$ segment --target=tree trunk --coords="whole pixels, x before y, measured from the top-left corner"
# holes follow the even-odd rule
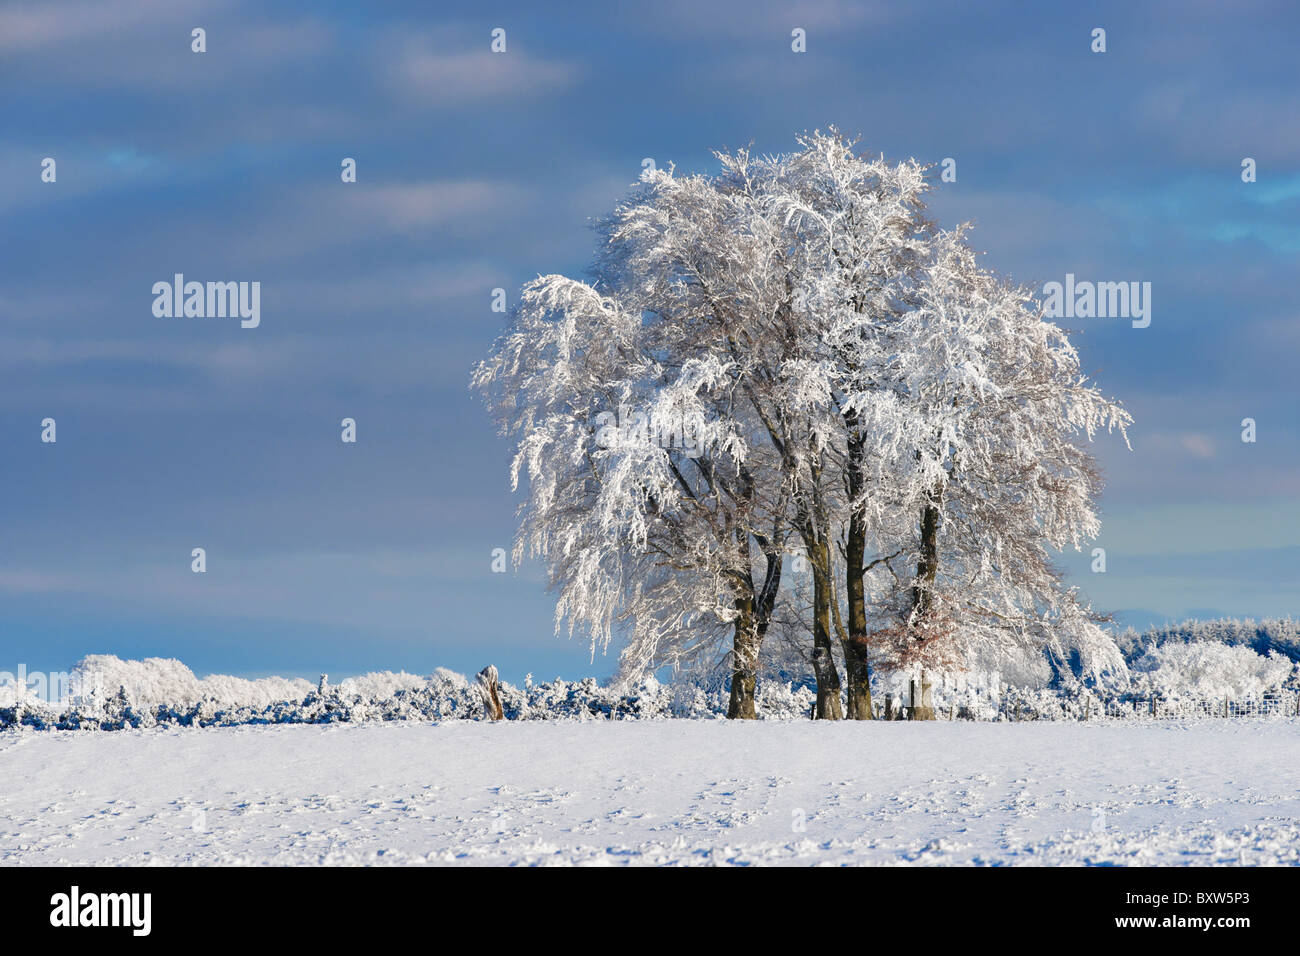
[[[745,598],[736,602],[739,615],[735,623],[733,642],[733,669],[727,718],[732,719],[757,719],[755,699],[757,668],[760,638],[755,623],[752,598]]]
[[[841,687],[833,656],[831,633],[831,602],[833,594],[829,545],[825,536],[821,536],[812,545],[810,556],[814,578],[814,600],[813,604],[814,636],[813,667],[817,685],[816,719],[842,720]]]
[[[757,672],[761,647],[773,613],[779,588],[783,562],[779,535],[770,539],[758,535],[758,540],[765,553],[765,570],[762,588],[755,594],[752,576],[747,570],[736,574],[743,595],[735,604],[738,613],[733,636],[733,667],[728,714],[728,719],[757,719],[756,704]]]
[[[933,609],[934,602],[933,591],[937,577],[938,567],[938,534],[940,514],[937,501],[932,498],[922,508],[920,525],[921,547],[917,568],[917,581],[913,588],[913,597],[914,619],[919,622],[925,619]]]
[[[864,646],[855,644],[852,636],[845,650],[845,657],[847,692],[847,718],[857,720],[869,720],[874,718],[869,679],[869,669]]]
[[[851,437],[848,446],[848,488],[851,505],[846,554],[846,597],[848,608],[848,639],[843,649],[844,653],[848,688],[848,719],[873,719],[869,671],[864,572],[866,539],[867,535],[865,516],[862,511],[865,486],[862,469],[863,444],[856,431],[857,415],[851,412],[846,418]]]

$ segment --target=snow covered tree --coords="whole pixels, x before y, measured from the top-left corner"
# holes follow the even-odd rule
[[[886,333],[908,307],[919,267],[929,253],[934,227],[924,216],[925,169],[913,160],[895,164],[856,155],[853,142],[833,130],[799,138],[801,150],[772,162],[769,208],[780,217],[792,255],[791,286],[802,329],[802,353],[788,363],[786,373],[800,383],[792,392],[825,416],[825,441],[836,470],[842,497],[829,523],[838,531],[848,626],[844,627],[837,599],[832,608],[846,666],[848,716],[869,720],[871,708],[866,573],[887,559],[885,554],[867,555],[868,544],[889,542],[893,536],[881,533],[900,509],[888,460],[877,451],[904,423],[905,408],[890,403],[891,394],[877,381],[891,358]]]
[[[527,284],[512,327],[475,374],[506,432],[518,441],[511,480],[527,472],[528,487],[515,554],[542,557],[558,595],[557,622],[589,630],[594,649],[623,634],[622,673],[627,677],[713,655],[726,642],[731,665],[731,717],[753,717],[757,666],[768,631],[806,628],[818,691],[816,717],[842,716],[833,634],[844,659],[849,717],[869,718],[872,655],[887,666],[954,666],[975,645],[1060,649],[1057,634],[1087,635],[1087,612],[1052,567],[1050,553],[1096,535],[1097,472],[1076,439],[1128,424],[1128,416],[1080,375],[1076,353],[1027,292],[981,269],[959,230],[942,232],[924,217],[925,169],[913,161],[893,164],[855,154],[854,144],[835,131],[802,137],[794,154],[757,158],[745,150],[716,154],[722,170],[712,177],[653,170],[598,228],[600,241],[590,283],[549,275]],[[811,594],[782,582],[783,558],[792,541],[801,544],[812,574]]]
[[[889,665],[952,665],[969,656],[971,641],[1028,645],[1060,655],[1062,635],[1093,652],[1108,642],[1051,565],[1051,551],[1080,546],[1098,531],[1093,501],[1101,486],[1090,457],[1074,442],[1103,428],[1123,430],[1131,419],[1079,374],[1078,358],[1062,331],[1045,320],[1029,293],[980,269],[961,229],[942,233],[923,216],[924,169],[913,162],[894,164],[855,155],[853,143],[833,131],[801,138],[802,150],[774,162],[772,202],[784,214],[794,261],[792,279],[808,349],[786,361],[787,374],[805,374],[804,386],[790,392],[820,407],[828,398],[841,417],[825,440],[837,459],[844,493],[838,515],[849,625],[843,637],[850,717],[870,716],[868,657],[873,649]],[[873,571],[878,585],[869,597],[864,578]],[[868,605],[877,621],[869,636]]]
[[[879,632],[895,663],[952,664],[964,641],[1026,641],[1051,650],[1056,629],[1077,631],[1088,614],[1052,565],[1052,553],[1090,541],[1100,529],[1094,506],[1101,483],[1091,458],[1076,442],[1103,429],[1124,431],[1131,417],[1080,374],[1077,354],[1061,330],[1046,320],[1030,292],[981,270],[958,230],[938,234],[911,306],[888,331],[894,344],[889,363],[861,385],[861,394],[873,399],[884,381],[908,413],[887,456],[895,467],[894,496],[915,519],[901,556],[915,570],[894,581],[894,623]]]
[[[714,330],[692,323],[681,304],[712,286],[711,263],[692,273],[700,231],[709,229],[708,217],[729,215],[715,195],[703,190],[694,218],[681,219],[657,200],[658,189],[647,183],[599,227],[604,241],[592,285],[551,275],[528,284],[513,328],[476,372],[474,382],[488,390],[505,430],[519,440],[512,480],[526,469],[530,486],[515,554],[541,556],[559,593],[556,619],[588,630],[594,646],[608,646],[616,626],[627,638],[621,670],[628,677],[709,651],[727,629],[732,633],[732,716],[752,718],[758,653],[779,591],[787,513],[781,490],[765,479],[776,471],[746,440],[747,424],[734,407],[738,369]],[[723,236],[731,224],[716,224]]]

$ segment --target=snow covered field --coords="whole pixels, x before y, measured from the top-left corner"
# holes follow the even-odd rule
[[[13,733],[0,736],[0,857],[3,864],[819,864],[1300,864],[1300,721],[1218,720],[1182,723],[884,723],[669,721],[639,722],[419,723],[130,730],[111,733]]]

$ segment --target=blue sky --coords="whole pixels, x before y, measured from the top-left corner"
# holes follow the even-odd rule
[[[688,2],[625,5],[260,3],[235,0],[49,0],[0,6],[0,444],[0,670],[63,670],[85,653],[178,657],[201,673],[343,675],[371,669],[500,668],[508,679],[609,673],[613,662],[553,634],[552,606],[537,568],[493,575],[491,549],[510,545],[516,501],[505,478],[509,454],[466,379],[504,324],[490,297],[545,272],[580,273],[592,253],[588,219],[608,210],[650,157],[689,170],[710,170],[713,147],[789,150],[798,131],[835,124],[891,158],[956,159],[958,179],[935,192],[931,211],[945,225],[969,219],[988,266],[1031,284],[1079,279],[1152,282],[1152,324],[1076,319],[1084,365],[1135,414],[1132,453],[1113,438],[1094,447],[1110,481],[1102,502],[1108,573],[1091,574],[1086,555],[1063,561],[1093,603],[1138,623],[1194,615],[1278,616],[1300,612],[1300,312],[1296,288],[1300,233],[1300,94],[1294,63],[1300,12],[1288,3],[939,4]],[[191,279],[261,281],[262,323],[154,317],[150,287],[179,271]],[[341,418],[357,419],[358,444],[339,442]],[[42,418],[56,418],[58,443],[40,443]],[[357,159],[358,182],[340,182],[341,158]],[[191,548],[207,549],[207,573],[190,572]],[[207,53],[190,52],[192,28],[207,30]],[[1107,30],[1107,53],[1090,52],[1092,28]],[[1242,158],[1257,160],[1258,182],[1241,182]],[[1257,420],[1258,441],[1240,441],[1242,418]],[[807,53],[790,51],[793,28],[807,30]],[[494,27],[506,29],[506,53],[489,52]],[[40,181],[45,156],[57,160],[57,183]]]

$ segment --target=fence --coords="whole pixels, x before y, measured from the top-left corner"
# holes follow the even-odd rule
[[[1300,694],[1282,694],[1260,699],[1233,700],[1229,698],[1217,699],[1171,699],[1156,697],[1102,701],[1102,712],[1099,716],[1122,718],[1134,717],[1169,718],[1214,718],[1300,716]]]
[[[1073,696],[1050,691],[1028,692],[1010,690],[1001,694],[963,694],[937,698],[931,706],[926,697],[920,706],[913,707],[905,696],[898,700],[891,696],[872,704],[876,719],[895,720],[920,719],[994,721],[1115,719],[1119,720],[1269,718],[1300,717],[1300,692],[1281,692],[1256,699],[1208,698],[1172,698],[1129,694],[1108,698],[1085,695]]]

